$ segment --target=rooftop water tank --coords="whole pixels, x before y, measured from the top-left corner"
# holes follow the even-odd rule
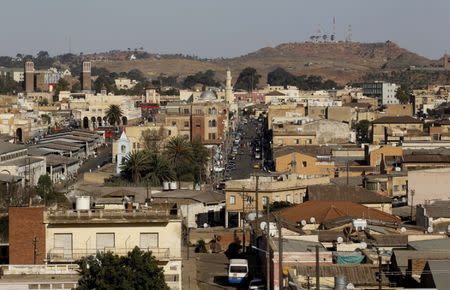
[[[170,190],[176,190],[177,188],[177,182],[175,181],[171,181],[169,185]]]
[[[170,189],[169,186],[169,182],[167,181],[163,181],[163,191],[168,191]]]
[[[85,210],[89,210],[90,208],[90,196],[81,196],[76,198],[76,207],[75,207],[77,211]]]

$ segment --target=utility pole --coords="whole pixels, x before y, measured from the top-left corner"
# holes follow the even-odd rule
[[[280,220],[278,219],[280,218],[275,216],[277,225],[278,233],[278,243],[279,267],[278,272],[279,270],[279,289],[283,289],[284,288],[283,277],[283,249],[282,230],[282,226]]]
[[[37,254],[38,254],[37,247],[37,239],[35,235],[32,241],[33,249],[33,264],[36,264]]]
[[[378,289],[381,290],[382,290],[382,257],[379,249],[377,250],[378,256],[378,278],[377,276],[378,284]]]
[[[245,233],[245,188],[246,187],[242,186],[242,216],[241,220],[242,224],[242,243],[243,251],[245,254],[245,244],[246,240]]]
[[[259,216],[259,175],[255,173],[255,183],[256,181],[255,188],[256,204],[256,220],[258,220]]]
[[[271,265],[270,260],[270,244],[269,246],[270,240],[270,228],[269,209],[269,202],[267,202],[266,207],[266,285],[268,290],[272,289],[271,288],[270,265]]]
[[[186,205],[187,210],[186,223],[186,240],[187,256],[187,260],[191,259],[190,258],[190,250],[189,246],[190,242],[190,236],[189,219],[189,204]]]
[[[316,290],[320,290],[320,272],[319,255],[319,246],[317,245],[315,246],[316,262]]]

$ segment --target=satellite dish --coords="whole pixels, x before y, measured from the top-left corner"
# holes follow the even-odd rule
[[[260,228],[261,230],[265,230],[267,226],[267,223],[264,221],[260,223]]]
[[[339,236],[337,239],[337,243],[339,244],[343,243],[343,238]]]
[[[400,231],[403,233],[407,232],[406,231],[406,228],[405,227],[401,227]]]
[[[208,228],[209,227],[208,223],[204,223],[203,226],[204,228]]]
[[[306,220],[302,220],[301,223],[302,226],[305,226],[307,224]]]
[[[429,233],[432,233],[433,231],[433,229],[430,225],[427,229],[428,234]]]
[[[246,215],[248,216],[245,218],[249,221],[254,221],[256,218],[256,213],[254,212],[252,212]]]
[[[366,249],[367,247],[367,243],[363,242],[360,243],[360,248],[362,249]]]
[[[310,221],[313,225],[316,221],[314,217],[311,217],[310,220]]]
[[[355,287],[352,283],[348,283],[350,284],[347,284],[346,288],[349,289],[355,289]]]

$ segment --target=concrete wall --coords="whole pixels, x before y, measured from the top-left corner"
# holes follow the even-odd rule
[[[418,170],[408,172],[408,186],[409,190],[408,195],[408,205],[412,205],[423,204],[427,201],[432,200],[450,200],[450,166],[445,168],[437,168]],[[412,190],[414,190],[414,196],[411,195]]]

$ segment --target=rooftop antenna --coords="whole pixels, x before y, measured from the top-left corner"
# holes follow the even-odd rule
[[[350,23],[348,26],[348,31],[346,40],[347,42],[351,42],[352,40],[352,26]]]
[[[333,43],[335,40],[336,31],[335,22],[335,18],[333,15],[333,29],[331,37],[331,39],[330,39]]]

